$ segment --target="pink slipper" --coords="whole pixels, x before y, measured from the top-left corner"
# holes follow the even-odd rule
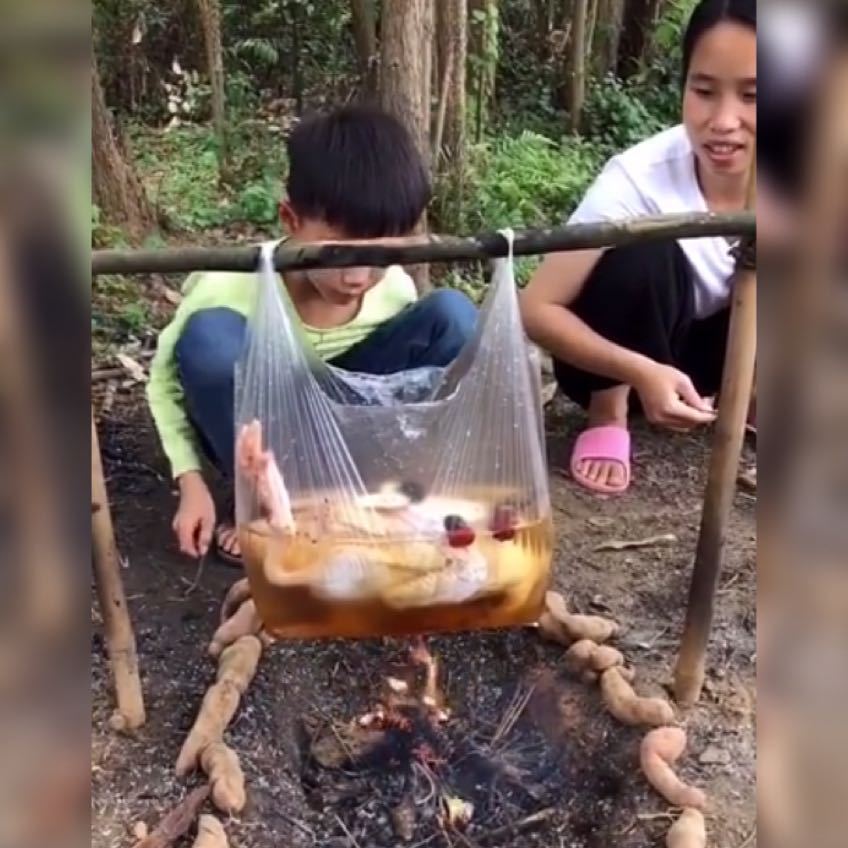
[[[630,481],[630,433],[625,427],[611,425],[589,428],[581,433],[577,439],[572,453],[570,469],[574,479],[588,489],[605,494],[620,494],[628,488]],[[619,462],[624,469],[625,481],[622,486],[611,486],[597,483],[587,479],[578,472],[579,464],[586,460],[599,460]]]

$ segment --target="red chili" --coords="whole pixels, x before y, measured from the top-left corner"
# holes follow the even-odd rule
[[[501,504],[495,507],[490,524],[490,529],[495,539],[499,541],[508,541],[514,538],[516,529],[517,519],[515,510],[512,506],[505,504]]]
[[[471,546],[475,539],[475,533],[471,527],[466,525],[447,531],[448,542],[451,547],[460,548]]]

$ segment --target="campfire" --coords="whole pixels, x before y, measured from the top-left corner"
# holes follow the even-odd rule
[[[671,848],[702,848],[707,844],[702,811],[708,803],[702,791],[683,782],[672,768],[685,749],[686,736],[670,703],[664,698],[639,696],[633,688],[636,675],[621,652],[603,643],[615,638],[620,628],[608,619],[573,614],[559,593],[550,592],[536,633],[566,648],[561,661],[524,669],[511,691],[471,709],[460,691],[448,696],[444,679],[449,672],[424,639],[418,638],[386,672],[372,706],[362,713],[343,716],[304,714],[300,728],[301,782],[306,800],[319,817],[337,822],[341,846],[472,846],[539,845],[610,846],[610,833],[626,834],[639,813],[624,802],[626,785],[643,778],[676,809],[666,843]],[[218,662],[218,672],[176,761],[178,775],[204,770],[209,782],[190,793],[149,836],[144,833],[136,848],[166,848],[190,830],[207,800],[228,816],[239,816],[249,795],[237,753],[225,744],[224,735],[255,672],[263,649],[270,644],[243,582],[229,591],[209,652]],[[228,845],[222,824],[208,814],[200,816],[195,847],[224,848]]]
[[[386,677],[383,695],[371,711],[345,722],[305,721],[305,749],[303,780],[313,805],[326,808],[335,804],[337,814],[362,808],[368,793],[388,809],[391,829],[399,840],[411,841],[418,830],[474,833],[476,821],[486,821],[489,838],[505,835],[516,827],[525,829],[543,823],[552,812],[540,805],[546,793],[544,778],[554,770],[541,738],[519,750],[511,750],[507,741],[535,691],[533,685],[518,690],[499,723],[488,735],[471,732],[465,723],[455,719],[439,686],[439,662],[421,639],[412,647],[406,668],[397,676]],[[500,821],[499,829],[492,830],[491,824]]]

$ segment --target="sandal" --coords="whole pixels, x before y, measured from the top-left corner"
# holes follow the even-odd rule
[[[239,539],[234,525],[230,523],[221,523],[215,529],[214,537],[215,549],[217,556],[224,562],[235,567],[243,567],[243,562],[240,550],[237,553],[233,548],[239,546]],[[223,538],[227,534],[231,534],[229,540],[225,542]]]
[[[582,432],[576,440],[571,459],[570,468],[572,477],[585,488],[602,494],[620,494],[628,488],[630,481],[630,435],[628,430],[622,426],[609,425],[590,428]],[[620,463],[624,470],[625,480],[622,485],[614,486],[594,482],[579,473],[579,465],[586,460],[596,460]]]

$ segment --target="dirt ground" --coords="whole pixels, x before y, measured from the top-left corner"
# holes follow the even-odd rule
[[[201,778],[179,781],[172,772],[175,758],[215,669],[205,648],[216,625],[221,597],[238,573],[217,561],[207,561],[198,589],[185,596],[197,568],[176,554],[169,527],[176,499],[147,414],[135,409],[101,420],[101,440],[130,606],[135,625],[148,713],[147,725],[133,738],[109,730],[112,696],[99,617],[92,601],[92,848],[117,848],[134,844],[128,828],[141,819],[151,826]],[[602,499],[582,491],[560,473],[581,416],[558,397],[547,411],[547,434],[557,537],[552,583],[579,609],[612,616],[626,628],[618,643],[638,672],[638,691],[656,694],[669,684],[681,627],[700,514],[709,442],[707,435],[663,435],[636,424],[634,483],[623,497]],[[387,802],[361,781],[353,798],[308,792],[299,728],[303,716],[318,714],[344,720],[369,709],[389,665],[404,653],[399,640],[279,643],[263,655],[258,673],[226,738],[239,753],[246,774],[249,800],[242,817],[226,824],[231,844],[240,848],[298,848],[311,845],[364,848],[405,844],[391,832]],[[710,794],[709,844],[715,848],[748,848],[755,845],[755,500],[740,491],[735,500],[710,649],[708,680],[701,703],[685,717],[690,742],[679,771]],[[639,734],[611,723],[591,692],[585,696],[594,747],[573,745],[569,763],[541,806],[552,811],[541,827],[491,838],[484,820],[450,842],[423,829],[408,844],[566,848],[661,846],[670,821],[666,805],[648,789],[637,768]],[[559,668],[562,648],[541,642],[532,630],[431,638],[430,645],[444,662],[446,695],[459,723],[470,732],[496,723],[531,670]],[[677,536],[676,544],[620,552],[596,551],[605,541],[639,539],[669,532]]]

